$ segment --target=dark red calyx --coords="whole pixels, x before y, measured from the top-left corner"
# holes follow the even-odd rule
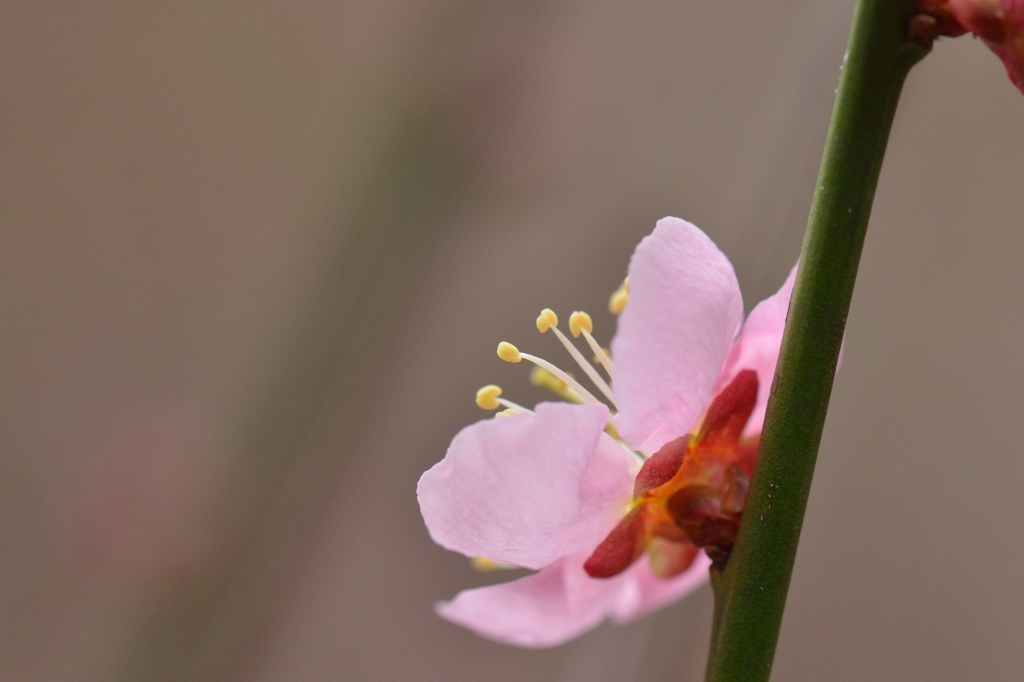
[[[964,34],[968,31],[957,19],[949,5],[949,0],[917,0],[916,12],[909,18],[906,31],[907,37],[910,41],[921,46],[930,51],[935,40],[940,37],[956,37]]]
[[[712,567],[720,572],[725,569],[731,555],[732,547],[724,548],[713,546],[708,546],[704,548],[706,554],[712,562]]]
[[[703,547],[715,566],[720,570],[725,567],[735,542],[749,486],[749,476],[736,465],[732,465],[727,470],[720,484],[716,486],[693,484],[685,487],[674,493],[666,502],[666,508],[675,523],[695,546]]]
[[[639,506],[629,513],[598,546],[584,564],[584,571],[593,578],[609,578],[619,574],[631,565],[644,551],[644,529]]]
[[[736,465],[732,465],[727,471],[723,483],[721,501],[721,513],[732,516],[739,516],[743,510],[749,486],[749,476]]]
[[[656,453],[645,461],[636,477],[634,487],[634,496],[638,497],[649,491],[662,485],[672,479],[679,470],[683,462],[689,444],[692,439],[691,435],[685,435],[665,445]]]
[[[949,4],[949,0],[917,0],[916,4],[918,13],[910,20],[922,15],[935,19],[937,32],[936,36],[955,37],[962,35],[968,31],[956,18]]]
[[[745,369],[738,373],[713,401],[709,408],[697,437],[701,445],[734,444],[738,441],[756,404],[758,391],[758,378],[755,370]]]
[[[673,494],[666,503],[668,511],[678,526],[685,531],[691,542],[699,547],[731,547],[735,540],[739,524],[739,514],[724,513],[722,502],[722,491],[708,485],[694,484],[685,487]]]

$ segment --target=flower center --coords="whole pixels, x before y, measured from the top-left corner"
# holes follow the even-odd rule
[[[552,331],[573,359],[612,406],[617,409],[611,388],[594,366],[583,355],[558,327],[558,317],[550,308],[542,310],[536,321],[537,330],[543,333]],[[563,382],[586,402],[600,402],[592,393],[585,388],[571,375],[550,362],[534,355],[520,352],[515,346],[507,342],[501,342],[496,352],[500,358],[508,362],[515,363],[526,360],[546,370]],[[599,361],[611,378],[611,360],[593,338],[591,334],[593,326],[590,316],[584,312],[576,311],[570,317],[570,330],[576,338],[584,334]]]
[[[574,339],[582,336],[593,355],[593,362],[589,362],[580,350],[558,327],[558,315],[549,308],[544,308],[536,320],[537,329],[542,333],[552,332],[614,412],[618,409],[609,381],[613,379],[614,365],[608,350],[602,347],[593,336],[593,321],[588,313],[576,310],[569,316],[569,330]],[[598,403],[602,401],[571,374],[544,358],[520,351],[515,345],[504,341],[498,344],[497,353],[502,360],[512,363],[518,363],[525,360],[535,365],[530,377],[533,384],[548,389],[564,400],[576,403]],[[501,397],[503,391],[499,386],[491,384],[477,390],[476,404],[483,409],[492,410],[503,408],[496,416],[528,410],[522,406]],[[621,313],[628,301],[629,282],[628,277],[609,299],[609,310],[615,314]],[[609,433],[618,440],[618,435],[609,421]],[[607,381],[598,370],[600,366],[608,376]]]
[[[703,548],[716,566],[722,568],[728,560],[738,529],[757,446],[757,438],[743,438],[743,430],[757,401],[758,375],[752,370],[742,370],[711,403],[696,433],[686,435],[667,444],[645,462],[636,478],[631,511],[595,550],[583,568],[594,578],[617,576],[645,552],[649,554],[652,571],[663,578],[676,575],[690,566],[699,548]]]

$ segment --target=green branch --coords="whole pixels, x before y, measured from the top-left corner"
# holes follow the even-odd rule
[[[727,568],[715,578],[716,616],[706,679],[710,682],[762,681],[769,678],[809,490],[873,198],[902,85],[910,68],[926,54],[925,49],[906,41],[906,25],[914,10],[914,0],[859,0],[850,34],[847,60],[842,73],[804,243],[761,442],[739,535]]]

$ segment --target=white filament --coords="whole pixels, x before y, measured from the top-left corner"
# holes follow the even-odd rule
[[[552,326],[550,329],[554,332],[566,349],[581,368],[610,402],[615,409],[618,409],[610,387],[598,373],[591,363],[588,362],[580,352],[557,327]]]
[[[533,363],[545,369],[565,383],[581,397],[585,402],[594,403],[601,403],[598,399],[571,376],[551,363],[536,356],[525,353],[520,353],[520,357]]]

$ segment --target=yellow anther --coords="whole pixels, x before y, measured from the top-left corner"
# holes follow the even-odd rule
[[[605,432],[614,439],[620,440],[621,438],[616,428],[612,422],[608,421],[605,427]]]
[[[587,333],[593,333],[593,325],[591,317],[586,313],[582,311],[576,311],[571,314],[569,321],[570,330],[574,338],[578,338],[584,329]]]
[[[498,569],[498,562],[486,557],[472,557],[470,560],[472,567],[476,570],[482,572],[491,572]]]
[[[550,327],[557,327],[558,323],[557,315],[550,308],[544,308],[541,312],[536,321],[537,328],[541,333],[545,333]]]
[[[569,402],[580,404],[585,401],[563,381],[544,368],[535,366],[530,373],[530,380],[533,385],[544,388],[550,391],[560,398]]]
[[[628,275],[624,280],[622,286],[623,290],[628,294],[630,293],[630,279]]]
[[[494,415],[497,417],[502,417],[521,412],[520,410],[513,408],[509,408],[498,412]]]
[[[497,355],[504,361],[512,363],[518,363],[522,359],[519,351],[515,346],[507,342],[500,342],[497,348]]]
[[[481,409],[488,410],[493,410],[498,409],[500,405],[497,399],[502,393],[502,390],[498,385],[487,385],[479,389],[476,394],[476,403]]]
[[[602,350],[609,359],[611,355],[610,349],[606,347],[602,348]],[[596,354],[594,356],[593,362],[597,363],[601,362],[602,358]]]
[[[627,304],[629,295],[624,287],[621,287],[613,293],[609,300],[609,308],[610,312],[616,315],[620,314],[623,311]]]
[[[515,566],[503,562],[499,562],[486,557],[471,557],[470,560],[471,565],[475,570],[483,572],[489,572],[511,568],[515,568]]]

